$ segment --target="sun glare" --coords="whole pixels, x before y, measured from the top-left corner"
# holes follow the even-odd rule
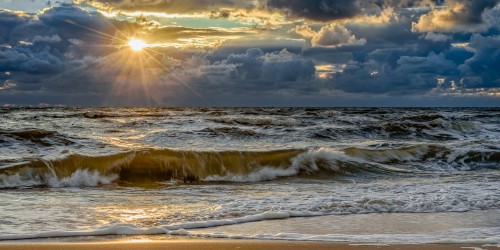
[[[133,51],[140,51],[147,47],[147,43],[146,43],[142,40],[135,38],[131,38],[128,42],[128,44]]]

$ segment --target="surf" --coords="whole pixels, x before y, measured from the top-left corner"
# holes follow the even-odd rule
[[[268,151],[198,151],[163,149],[141,149],[111,155],[95,156],[75,154],[59,159],[35,159],[24,163],[8,165],[0,169],[0,188],[11,188],[37,186],[59,187],[64,186],[98,186],[116,182],[127,183],[151,183],[175,180],[179,183],[187,184],[201,182],[254,182],[269,181],[289,177],[314,178],[332,178],[345,175],[360,176],[368,174],[388,175],[393,174],[415,174],[433,171],[470,171],[484,169],[499,169],[500,153],[496,151],[479,151],[467,150],[459,153],[443,146],[422,144],[407,147],[375,149],[350,147],[340,150],[329,148],[305,149],[293,149]]]

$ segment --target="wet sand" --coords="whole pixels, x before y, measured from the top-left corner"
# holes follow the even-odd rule
[[[493,246],[487,247],[483,246],[462,244],[458,245],[448,244],[426,244],[404,245],[390,245],[339,243],[317,242],[274,241],[248,240],[201,239],[183,239],[179,240],[151,241],[120,241],[98,242],[15,242],[15,241],[0,243],[0,250],[46,250],[72,249],[75,250],[85,249],[92,250],[110,250],[125,249],[148,250],[164,249],[175,250],[187,249],[192,250],[202,249],[205,250],[227,250],[231,249],[246,250],[262,249],[273,250],[309,250],[307,249],[316,250],[330,249],[361,250],[384,249],[390,250],[401,249],[407,250],[428,249],[444,250],[459,249],[499,249]]]

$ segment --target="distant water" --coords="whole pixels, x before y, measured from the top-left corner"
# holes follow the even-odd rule
[[[465,216],[472,211],[486,211],[489,217],[500,210],[500,108],[481,109],[453,108],[427,109],[365,108],[156,108],[0,108],[0,239],[36,238],[62,236],[121,234],[159,234],[196,235],[195,229],[294,217],[322,216],[326,221],[344,216],[366,214],[376,216],[392,213],[419,215],[425,213],[459,212]],[[445,235],[465,241],[500,244],[500,226],[500,220],[487,222],[475,221],[472,228],[459,228],[457,235],[449,228]],[[380,241],[380,235],[366,236],[362,241]],[[402,238],[388,234],[381,238],[388,242]],[[334,238],[321,237],[321,230],[315,230],[315,239],[330,240]],[[423,236],[411,235],[409,239],[433,239],[422,232]],[[284,238],[290,232],[282,231],[272,239]],[[355,242],[360,238],[346,236],[342,239]],[[216,237],[234,237],[226,234],[210,234]],[[293,232],[300,234],[300,227]]]

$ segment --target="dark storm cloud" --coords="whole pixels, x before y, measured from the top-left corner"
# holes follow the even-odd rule
[[[305,56],[318,59],[325,62],[336,63],[346,63],[351,60],[363,63],[369,60],[373,60],[378,63],[383,64],[388,64],[394,67],[397,65],[397,61],[403,56],[418,56],[422,57],[427,56],[430,52],[439,53],[446,51],[451,48],[451,40],[440,41],[426,40],[421,34],[412,32],[409,28],[411,25],[412,19],[401,17],[399,21],[380,25],[357,25],[359,24],[346,25],[346,28],[356,37],[361,37],[366,42],[361,46],[357,45],[329,48],[312,48],[303,52]],[[349,58],[344,61],[343,58]]]
[[[218,61],[226,59],[229,55],[234,54],[245,54],[248,48],[258,48],[265,53],[271,53],[276,51],[280,51],[284,49],[292,53],[296,54],[300,54],[302,50],[303,45],[302,41],[291,40],[277,39],[271,36],[273,34],[267,34],[272,37],[265,40],[260,37],[256,36],[245,36],[241,38],[232,40],[228,40],[221,44],[213,53],[208,56],[212,61]]]
[[[18,37],[16,36],[19,31],[19,28],[25,26],[30,19],[29,16],[19,14],[5,10],[0,10],[0,44],[10,43],[19,41],[19,39],[13,40]],[[21,39],[24,37],[19,37]]]
[[[75,6],[63,4],[62,6],[53,8],[36,15],[30,15],[5,11],[0,11],[0,23],[3,45],[0,49],[0,73],[9,75],[8,88],[4,88],[3,92],[17,93],[29,91],[41,96],[50,95],[63,92],[72,94],[81,91],[88,94],[96,91],[96,85],[88,80],[93,80],[102,83],[108,79],[108,72],[100,72],[92,66],[101,62],[102,58],[118,50],[113,46],[100,46],[104,44],[109,44],[118,27],[126,25],[120,22],[107,19],[96,12],[89,12]],[[105,84],[97,89],[106,90]],[[6,95],[10,93],[0,93]],[[5,85],[5,81],[1,85]]]
[[[46,47],[43,51],[39,52],[34,52],[29,49],[21,48],[16,48],[8,50],[0,51],[0,71],[19,72],[27,74],[37,75],[44,74],[53,74],[61,72],[65,69],[62,61],[57,57],[50,53],[50,48]]]
[[[105,48],[94,45],[111,44],[116,34],[119,30],[129,30],[132,32],[136,27],[132,24],[108,19],[96,12],[87,11],[73,5],[63,4],[59,7],[54,7],[36,15],[18,14],[6,11],[0,11],[0,16],[8,16],[7,20],[0,18],[0,33],[6,34],[0,37],[2,43],[14,47],[21,45],[30,49],[31,51],[36,52],[44,50],[47,45],[52,53],[67,53],[69,49],[78,47],[77,42],[81,47],[88,46],[94,46],[93,50],[87,49],[90,54],[96,54],[100,55],[112,52],[112,47]]]
[[[454,62],[447,60],[443,54],[438,54],[431,53],[427,56],[423,57],[417,57],[403,56],[398,59],[396,66],[385,63],[381,63],[371,59],[364,62],[350,62],[342,73],[335,75],[330,82],[334,87],[352,93],[405,94],[424,93],[436,87],[437,81],[436,77],[456,74],[457,66]]]
[[[236,9],[244,9],[249,10],[254,9],[275,11],[280,12],[291,18],[304,18],[317,21],[327,21],[350,18],[359,15],[372,14],[378,12],[387,7],[394,8],[400,8],[426,6],[430,4],[437,5],[441,4],[444,0],[406,0],[402,1],[396,0],[292,0],[258,0],[254,1],[236,0],[162,0],[79,0],[82,2],[93,4],[99,3],[107,5],[119,10],[165,12],[176,13],[210,12],[209,16],[212,18],[226,18],[230,17],[231,12],[223,8]]]
[[[82,9],[72,5],[63,5],[62,7],[52,8],[42,13],[38,18],[42,25],[56,29],[59,34],[65,37],[70,37],[79,39],[83,39],[89,36],[95,36],[96,32],[108,33],[112,34],[115,29],[103,16],[96,12],[91,12],[83,10]]]
[[[306,1],[298,0],[268,0],[267,3],[268,8],[283,11],[290,17],[305,18],[313,20],[324,21],[347,18],[353,17],[361,12],[359,1],[351,0],[310,0]]]
[[[363,46],[349,46],[337,48],[312,48],[304,51],[304,56],[318,60],[322,63],[344,64],[344,71],[333,74],[331,79],[325,81],[329,83],[331,89],[342,90],[349,93],[408,95],[422,94],[434,90],[440,81],[462,83],[463,88],[488,87],[498,87],[499,74],[493,69],[499,67],[497,57],[499,45],[496,36],[481,35],[460,37],[461,41],[471,41],[469,48],[451,46],[455,39],[451,36],[444,39],[430,39],[424,35],[413,32],[409,29],[413,20],[409,15],[400,17],[399,21],[377,26],[351,25],[345,26],[357,36],[363,36],[368,42]],[[435,36],[442,35],[436,32]]]
[[[393,9],[407,8],[427,6],[437,6],[442,5],[444,0],[360,0],[310,0],[306,1],[298,0],[267,0],[266,5],[268,9],[283,12],[289,17],[294,18],[304,18],[315,21],[323,21],[323,22],[343,19],[347,19],[358,16],[370,15],[379,13],[388,8]]]
[[[463,77],[463,84],[467,87],[500,87],[500,36],[490,36],[474,35],[469,45],[474,52],[474,56],[471,58],[466,60],[464,64],[460,66]]]
[[[214,63],[220,66],[224,66],[232,69],[230,77],[234,79],[255,80],[261,80],[259,79],[274,81],[294,82],[300,80],[304,80],[311,79],[316,71],[312,60],[303,59],[299,56],[284,50],[277,52],[263,54],[265,53],[259,48],[253,48],[247,50],[245,54],[232,54],[227,57],[227,59]]]
[[[350,1],[290,1],[268,0],[255,5],[261,10],[267,8],[284,13],[291,18],[302,18],[321,22],[285,24],[270,30],[176,27],[147,27],[140,24],[117,20],[77,6],[64,4],[33,15],[0,10],[0,104],[9,102],[28,103],[38,102],[104,105],[108,104],[129,105],[170,104],[174,99],[185,105],[201,104],[203,98],[219,105],[238,104],[244,98],[247,104],[262,104],[260,100],[300,105],[302,100],[330,100],[342,95],[357,98],[369,96],[413,97],[459,89],[465,93],[479,93],[484,88],[500,88],[500,65],[499,6],[497,1],[483,1],[449,0],[439,8],[398,9],[387,12],[393,15],[387,21],[374,23],[349,20],[365,15],[364,10],[380,10],[387,7],[414,7],[432,4],[443,4],[438,1],[394,1],[390,0]],[[132,9],[146,7],[158,12],[152,6],[160,6],[187,13],[204,9],[203,4],[211,7],[247,7],[251,1],[193,1],[183,7],[184,1],[102,1],[103,2]],[[122,53],[128,37],[139,33],[147,41],[158,42],[159,46],[152,49],[153,57],[141,62],[131,53]],[[209,37],[230,38],[213,49],[169,49],[162,46],[180,39],[192,39]],[[433,19],[428,31],[416,30],[416,23],[421,24],[432,16],[438,19]],[[440,21],[445,17],[451,17],[445,27]],[[288,30],[296,30],[300,36],[294,36]],[[144,76],[149,78],[147,84],[141,84]],[[460,5],[471,9],[453,8]]]
[[[217,95],[223,93],[239,93],[237,94],[251,93],[255,94],[264,91],[278,91],[288,89],[299,89],[303,87],[304,83],[313,79],[316,70],[313,61],[304,59],[298,55],[291,53],[286,50],[278,51],[271,53],[264,53],[260,48],[248,49],[244,54],[231,54],[224,60],[212,62],[193,58],[189,65],[186,65],[180,74],[188,77],[189,81],[197,88],[204,92]]]

